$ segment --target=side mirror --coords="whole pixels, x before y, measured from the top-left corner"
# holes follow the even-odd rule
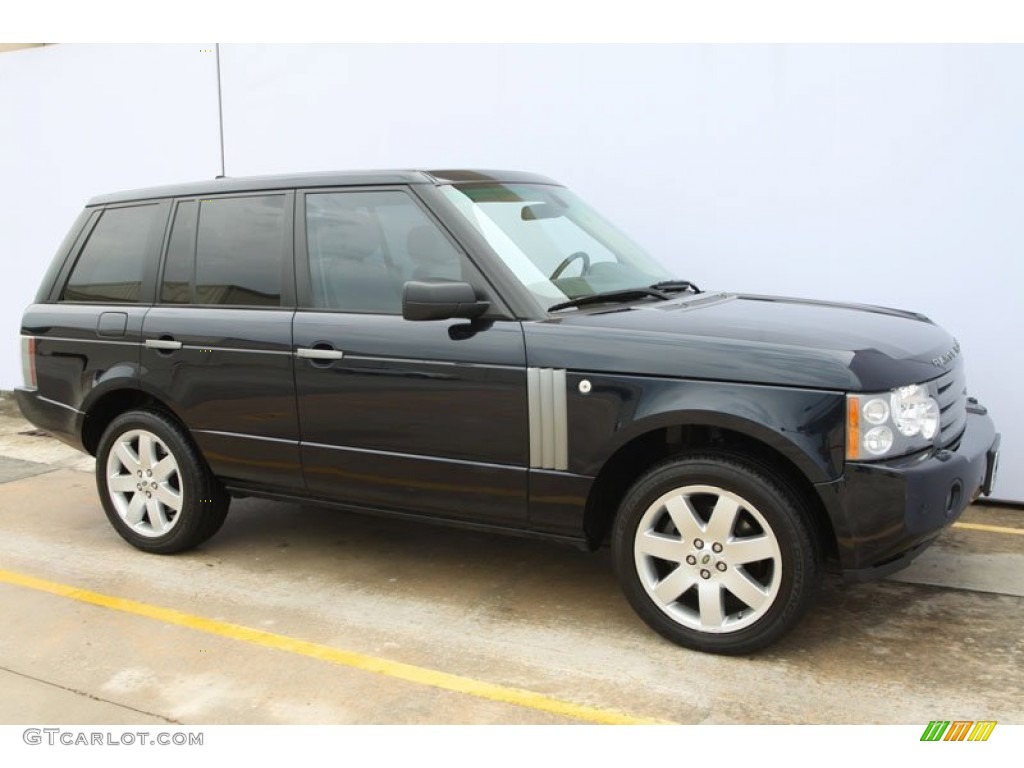
[[[440,280],[430,281],[409,281],[404,284],[402,307],[404,318],[408,320],[438,320],[456,318],[474,319],[483,315],[490,307],[489,302],[477,300],[475,291],[469,283]]]

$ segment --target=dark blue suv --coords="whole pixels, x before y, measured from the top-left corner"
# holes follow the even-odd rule
[[[139,549],[166,554],[199,545],[218,532],[233,496],[264,496],[564,541],[588,548],[610,544],[623,590],[643,620],[674,642],[707,651],[742,654],[768,645],[793,626],[812,599],[825,565],[855,580],[880,576],[902,567],[994,482],[999,438],[984,408],[967,395],[960,348],[952,337],[920,314],[883,308],[707,291],[669,272],[568,190],[547,178],[517,172],[437,171],[324,174],[232,179],[112,194],[90,200],[65,240],[21,326],[25,384],[16,394],[29,420],[96,457],[96,485],[108,518],[120,535]]]

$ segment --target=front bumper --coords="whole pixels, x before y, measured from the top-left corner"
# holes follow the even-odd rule
[[[971,404],[965,430],[959,441],[952,447],[885,462],[848,462],[842,480],[819,487],[830,511],[836,533],[840,568],[844,577],[853,581],[864,581],[882,577],[903,568],[927,547],[944,528],[953,523],[975,498],[991,492],[996,468],[1000,438],[991,419],[983,407]]]

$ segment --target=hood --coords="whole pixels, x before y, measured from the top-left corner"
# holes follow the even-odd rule
[[[952,336],[922,315],[887,308],[758,295],[702,294],[683,299],[567,314],[537,325],[538,341],[552,332],[550,342],[560,344],[553,357],[537,355],[531,338],[531,364],[564,367],[570,354],[574,369],[807,387],[852,391],[878,391],[932,379],[959,364],[959,348]]]

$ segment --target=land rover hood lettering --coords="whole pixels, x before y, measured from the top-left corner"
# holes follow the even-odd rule
[[[938,367],[945,367],[960,354],[961,349],[958,341],[954,339],[954,345],[948,352],[938,357],[932,359],[933,364]]]

